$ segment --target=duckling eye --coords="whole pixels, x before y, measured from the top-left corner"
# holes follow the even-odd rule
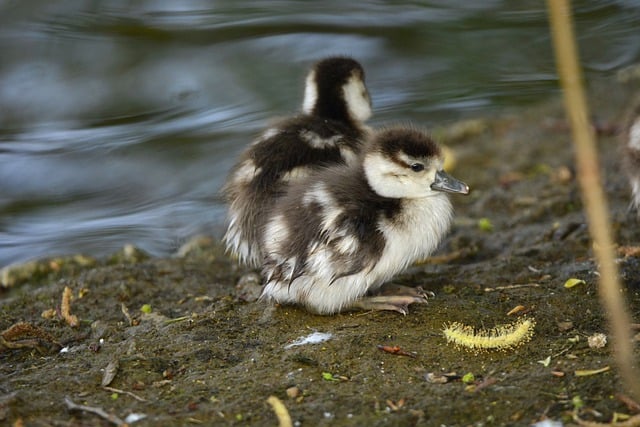
[[[410,165],[411,170],[415,172],[419,172],[424,170],[424,165],[420,163],[415,163]]]

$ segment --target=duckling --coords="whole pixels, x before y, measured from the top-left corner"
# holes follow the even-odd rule
[[[425,302],[426,296],[419,289],[406,287],[394,295],[365,296],[368,292],[376,290],[386,281],[414,262],[425,258],[434,251],[449,228],[452,218],[452,206],[445,192],[468,194],[470,187],[442,171],[443,159],[439,146],[424,133],[414,129],[390,128],[376,133],[362,149],[357,164],[336,165],[315,171],[305,179],[290,185],[288,192],[270,209],[263,236],[265,259],[263,270],[265,284],[260,298],[284,304],[299,304],[318,314],[330,314],[351,309],[393,310],[406,314],[410,303]]]
[[[290,184],[303,178],[314,169],[334,164],[346,164],[355,162],[362,142],[370,130],[363,124],[371,115],[371,99],[365,83],[364,70],[358,62],[348,57],[330,57],[316,63],[307,76],[301,114],[281,120],[263,132],[246,150],[232,169],[222,190],[229,207],[228,215],[229,223],[224,239],[227,249],[238,257],[239,261],[253,267],[259,267],[264,259],[259,231],[263,229],[267,210],[283,195]]]
[[[630,183],[632,191],[632,198],[631,207],[636,209],[640,215],[640,102],[636,102],[636,106],[632,111],[627,130],[625,134],[626,138],[624,149],[624,154],[623,161],[626,173]]]

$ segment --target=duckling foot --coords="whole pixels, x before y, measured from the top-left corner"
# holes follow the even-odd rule
[[[427,303],[428,297],[432,297],[435,295],[431,292],[427,292],[419,287],[408,287],[400,285],[387,286],[379,295],[364,297],[353,303],[352,308],[363,310],[378,310],[395,311],[407,316],[409,311],[408,306],[414,303]]]

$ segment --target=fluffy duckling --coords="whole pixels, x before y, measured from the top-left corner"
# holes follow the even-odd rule
[[[364,70],[357,61],[346,57],[332,57],[317,62],[307,76],[301,114],[281,120],[263,132],[242,155],[230,173],[222,192],[229,206],[229,224],[224,240],[228,250],[239,257],[239,261],[254,267],[261,266],[263,259],[260,232],[264,227],[265,214],[285,192],[288,185],[304,177],[316,168],[334,164],[346,164],[355,162],[362,143],[369,130],[363,123],[371,114],[371,101],[365,82]]]
[[[266,260],[263,269],[265,284],[261,298],[284,304],[299,304],[316,313],[329,314],[355,308],[399,311],[406,315],[408,304],[425,301],[424,293],[414,288],[407,288],[394,295],[365,296],[414,262],[423,259],[433,252],[449,228],[452,218],[452,206],[445,192],[468,194],[468,186],[442,171],[443,160],[440,148],[428,136],[416,130],[395,128],[378,132],[364,147],[356,164],[334,166],[315,171],[304,180],[290,186],[288,192],[269,213],[264,232],[263,242]]]
[[[632,192],[632,197],[631,206],[640,213],[640,102],[636,102],[636,107],[632,110],[631,115],[625,136],[626,138],[624,149],[624,155],[623,159],[625,170],[631,186]]]

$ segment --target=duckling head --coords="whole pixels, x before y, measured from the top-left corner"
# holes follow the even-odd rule
[[[366,178],[369,184],[376,193],[383,197],[415,199],[435,196],[444,192],[469,194],[469,186],[446,173],[443,169],[443,157],[439,146],[424,133],[411,129],[398,128],[385,130],[378,133],[369,144],[364,153],[363,166]]]
[[[306,81],[303,105],[303,111],[307,114],[315,115],[330,119],[348,122],[364,122],[371,116],[372,110],[370,96],[365,83],[365,75],[364,70],[358,62],[348,57],[330,57],[316,63],[308,75]]]

